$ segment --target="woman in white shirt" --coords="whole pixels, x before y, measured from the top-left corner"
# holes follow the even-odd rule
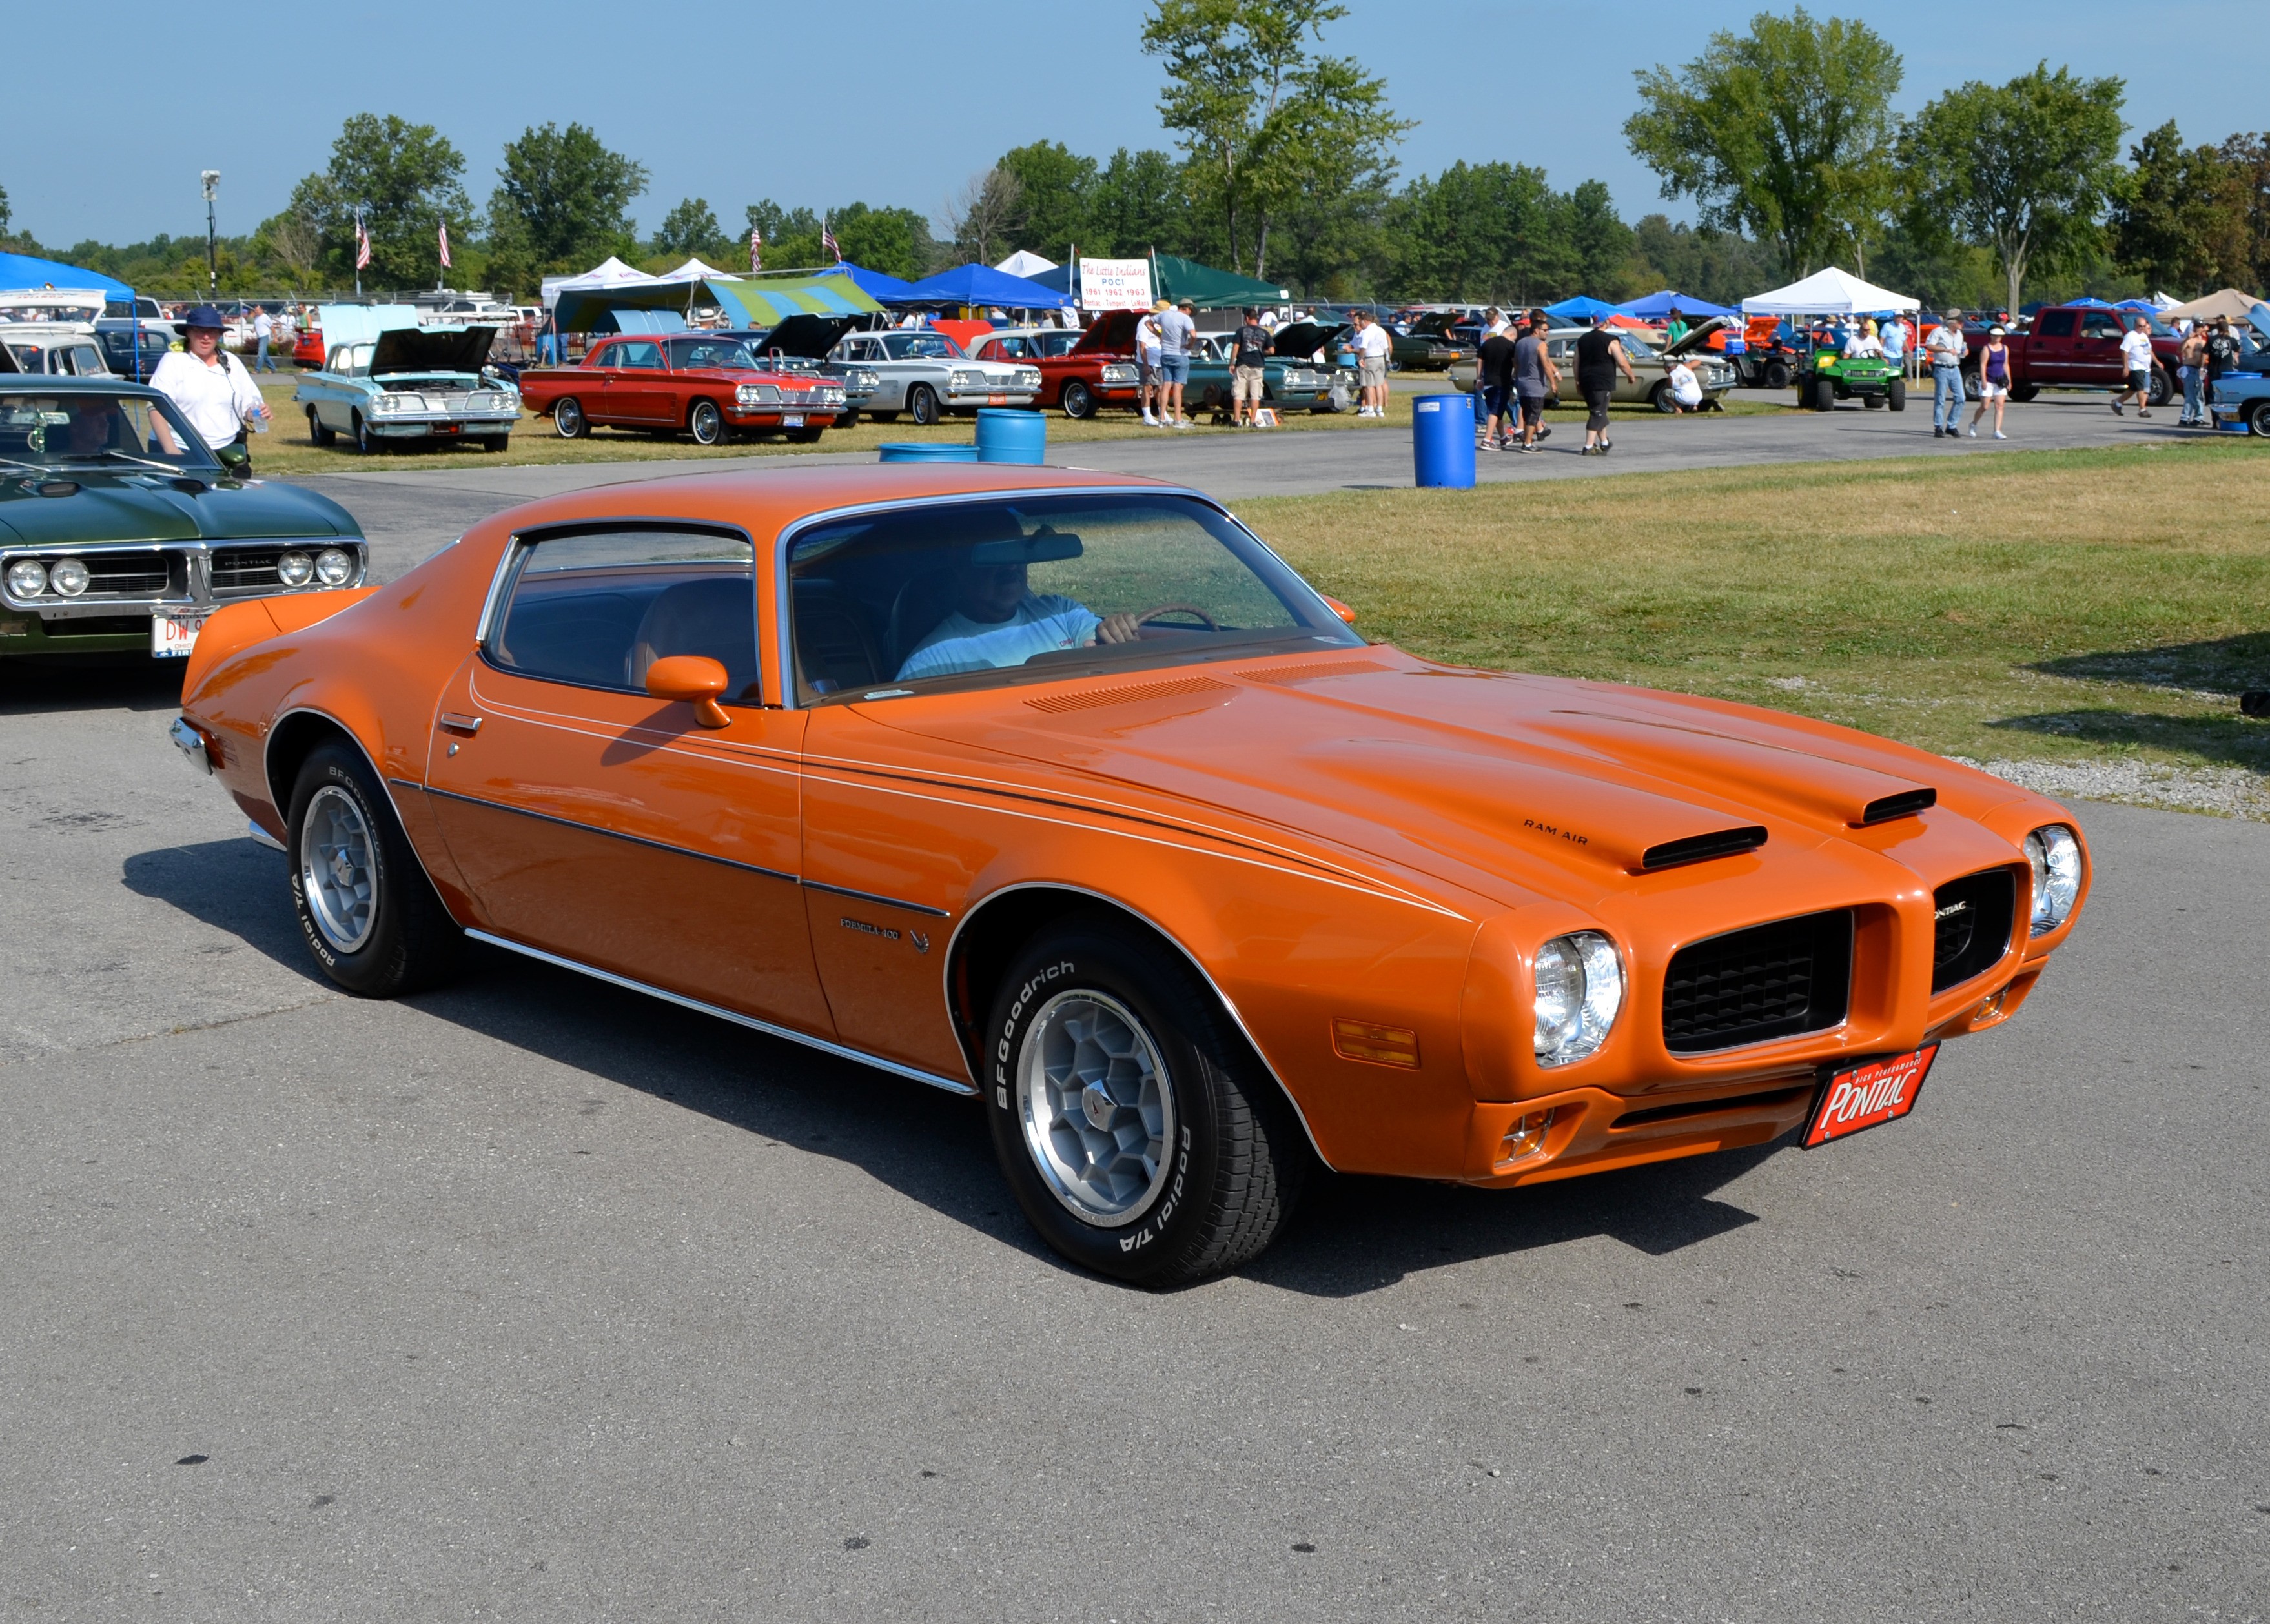
[[[246,443],[248,426],[256,420],[264,425],[270,412],[243,363],[221,348],[223,319],[214,307],[201,304],[183,318],[186,351],[168,352],[154,369],[150,384],[171,399],[210,449]],[[151,419],[165,452],[176,452],[161,419]],[[249,455],[235,471],[250,473]]]

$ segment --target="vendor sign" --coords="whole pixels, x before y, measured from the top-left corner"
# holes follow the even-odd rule
[[[1084,258],[1079,261],[1079,307],[1091,311],[1148,310],[1154,303],[1148,259],[1110,259]]]

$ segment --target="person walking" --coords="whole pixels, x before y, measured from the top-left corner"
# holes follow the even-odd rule
[[[1905,318],[1896,315],[1881,326],[1879,335],[1883,358],[1895,366],[1903,365],[1909,339],[1909,329]]]
[[[1386,331],[1369,309],[1353,312],[1356,325],[1355,344],[1358,358],[1361,402],[1359,416],[1384,419],[1387,391],[1387,364],[1391,343]]]
[[[2199,324],[2186,323],[2178,355],[2178,376],[2182,386],[2184,404],[2178,426],[2201,426],[2205,413],[2207,356],[2207,331]]]
[[[264,427],[270,414],[258,389],[241,360],[222,348],[224,319],[213,306],[196,306],[182,321],[186,349],[164,355],[151,376],[151,385],[171,399],[202,440],[213,450],[228,445],[247,446],[248,426],[257,421]],[[153,414],[151,420],[165,450],[173,451],[162,419]],[[252,470],[249,457],[235,471],[248,475]]]
[[[1136,337],[1139,369],[1139,397],[1145,426],[1165,426],[1161,419],[1164,408],[1164,389],[1161,362],[1162,336],[1159,323],[1161,314],[1169,308],[1163,299],[1157,301],[1153,310],[1138,322]]]
[[[1192,300],[1185,299],[1179,307],[1169,307],[1158,315],[1161,341],[1160,366],[1163,382],[1164,403],[1161,416],[1168,426],[1180,430],[1192,426],[1184,410],[1183,390],[1187,382],[1191,352],[1196,330]]]
[[[1550,434],[1543,421],[1547,404],[1559,385],[1560,374],[1547,351],[1547,327],[1542,315],[1534,315],[1515,348],[1514,384],[1522,418],[1520,450],[1525,454],[1537,449],[1537,442]]]
[[[1243,312],[1243,320],[1234,337],[1232,382],[1232,426],[1259,426],[1258,414],[1265,392],[1265,370],[1272,341],[1268,330],[1260,323],[1257,310],[1249,308]]]
[[[1487,414],[1482,443],[1496,450],[1512,449],[1512,429],[1518,425],[1510,421],[1517,341],[1502,326],[1483,338],[1478,352],[1478,382]]]
[[[269,312],[264,308],[258,309],[253,323],[253,330],[256,339],[256,359],[255,371],[273,372],[277,370],[271,359],[270,351],[274,330],[274,323]]]
[[[2133,395],[2140,418],[2149,418],[2149,392],[2154,360],[2149,320],[2139,315],[2130,331],[2122,337],[2119,347],[2126,372],[2126,389],[2114,394],[2110,404],[2115,415],[2123,415],[2123,398]]]
[[[1980,352],[1981,364],[1978,373],[1979,399],[1969,428],[1969,437],[1976,439],[1979,424],[1984,418],[1991,402],[1994,417],[1993,439],[2007,439],[2003,428],[2004,412],[2009,394],[2009,352],[2005,342],[2006,329],[1999,323],[1989,328],[1988,339]]]
[[[1925,349],[1931,366],[1933,382],[1933,437],[1955,437],[1958,434],[1962,404],[1966,404],[1961,366],[1970,351],[1962,329],[1962,312],[1958,308],[1950,308],[1925,341]]]
[[[1577,386],[1585,401],[1588,414],[1583,455],[1606,455],[1612,448],[1609,437],[1609,410],[1617,373],[1636,384],[1637,379],[1618,334],[1613,328],[1595,325],[1575,342],[1575,364]]]
[[[2214,427],[2212,407],[2215,387],[2221,378],[2236,368],[2243,352],[2239,340],[2228,316],[2217,317],[2214,329],[2205,337],[2205,379],[2203,386],[2200,426]]]

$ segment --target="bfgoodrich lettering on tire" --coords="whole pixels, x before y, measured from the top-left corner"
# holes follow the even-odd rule
[[[318,745],[302,767],[293,794],[286,840],[293,903],[304,940],[323,972],[340,987],[361,996],[388,997],[433,983],[451,970],[463,935],[443,910],[380,787],[360,753],[344,743]]]
[[[983,1085],[997,1155],[1026,1215],[1052,1247],[1072,1260],[1107,1275],[1157,1287],[1175,1285],[1241,1266],[1270,1244],[1294,1205],[1309,1157],[1296,1121],[1215,999],[1189,968],[1132,931],[1102,917],[1056,926],[1027,946],[997,994],[984,1033]]]

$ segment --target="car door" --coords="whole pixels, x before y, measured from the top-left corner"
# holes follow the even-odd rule
[[[516,538],[480,642],[446,689],[429,748],[427,780],[435,821],[490,932],[575,963],[781,1026],[824,1035],[834,1029],[815,971],[800,891],[800,750],[805,715],[761,702],[752,546],[745,533],[712,525],[605,521]],[[643,692],[644,670],[655,658],[689,654],[716,659],[729,672],[723,727],[702,726],[691,703],[655,700]]]
[[[891,360],[884,345],[879,339],[871,337],[853,341],[852,353],[857,360],[874,367],[879,379],[879,388],[871,404],[871,410],[900,411],[904,406],[907,382],[901,364]]]
[[[2120,312],[2089,310],[2081,313],[2079,333],[2073,346],[2073,360],[2066,381],[2073,384],[2118,387],[2125,383],[2125,361],[2118,348],[2125,333],[2124,318]]]
[[[618,339],[610,352],[610,376],[606,391],[612,421],[648,427],[676,423],[674,404],[659,342],[652,339]]]

